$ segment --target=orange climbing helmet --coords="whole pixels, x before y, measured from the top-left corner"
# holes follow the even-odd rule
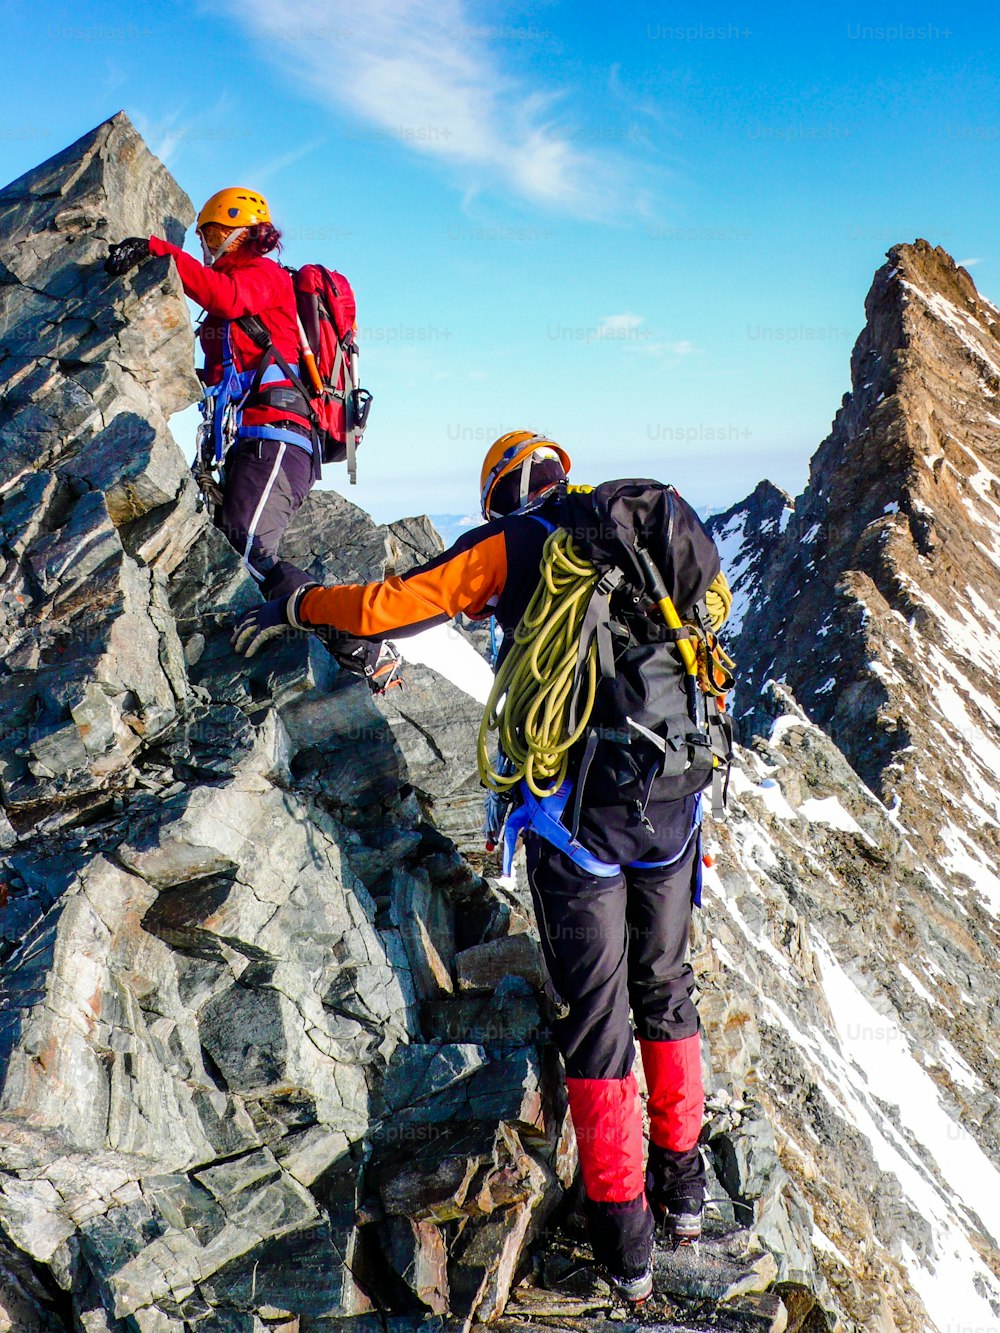
[[[483,461],[480,482],[481,507],[484,518],[494,517],[491,511],[491,503],[497,483],[520,465],[522,472],[522,499],[526,498],[527,485],[532,464],[550,459],[557,460],[564,475],[569,473],[571,466],[570,456],[561,446],[547,437],[525,430],[517,430],[505,433],[492,443]]]
[[[213,194],[202,207],[197,220],[197,229],[208,223],[214,223],[231,228],[250,227],[258,224],[271,222],[269,207],[263,196],[256,192],[243,187],[228,187]]]

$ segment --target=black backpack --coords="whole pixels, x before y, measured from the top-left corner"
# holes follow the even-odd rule
[[[606,482],[591,491],[569,488],[559,502],[554,521],[569,532],[575,546],[603,574],[593,594],[585,617],[578,661],[583,662],[592,640],[597,639],[600,676],[593,710],[576,765],[572,828],[575,834],[585,790],[589,806],[634,801],[643,820],[648,802],[679,799],[713,785],[713,814],[723,814],[732,754],[732,727],[724,708],[723,690],[733,683],[717,654],[703,598],[721,569],[717,547],[694,511],[672,487],[651,480],[633,479]],[[666,622],[663,607],[676,610],[673,629]]]

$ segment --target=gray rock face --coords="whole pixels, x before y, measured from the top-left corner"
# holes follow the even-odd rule
[[[453,682],[427,667],[407,660],[406,639],[395,641],[404,658],[405,689],[393,691],[377,705],[392,732],[405,777],[412,783],[426,813],[463,853],[474,855],[482,851],[483,797],[475,759],[475,737],[481,717],[481,706]],[[369,515],[334,491],[313,491],[284,537],[283,554],[319,580],[327,582],[367,582],[402,573],[440,553],[445,546],[427,517],[403,519],[388,525],[376,525]],[[488,631],[462,625],[451,628],[488,657]],[[308,726],[323,728],[320,708],[311,713]]]
[[[478,851],[482,844],[483,794],[476,767],[474,739],[481,715],[481,705],[449,680],[427,667],[407,661],[404,671],[405,688],[391,691],[378,705],[395,741],[395,755],[402,758],[402,774],[414,786],[426,815],[465,852]],[[440,553],[444,546],[427,518],[412,518],[388,525],[376,525],[370,516],[333,491],[314,491],[307,499],[285,537],[282,553],[322,582],[367,582],[402,573]],[[326,726],[319,707],[309,714],[308,726],[318,730]],[[406,639],[396,642],[406,660]]]

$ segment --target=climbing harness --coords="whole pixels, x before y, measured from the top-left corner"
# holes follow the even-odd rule
[[[193,473],[205,500],[213,506],[221,505],[223,469],[226,455],[238,438],[275,440],[294,445],[313,456],[315,435],[268,425],[243,425],[243,413],[249,397],[261,389],[289,380],[297,386],[296,397],[301,396],[308,413],[308,400],[294,367],[265,356],[256,368],[241,372],[236,370],[233,360],[230,326],[228,320],[223,327],[222,346],[222,374],[217,384],[203,386],[202,421],[198,428]],[[303,403],[299,405],[297,414],[301,415]]]

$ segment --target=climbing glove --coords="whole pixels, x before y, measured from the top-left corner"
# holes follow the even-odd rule
[[[314,583],[308,583],[294,591],[290,597],[281,597],[265,602],[244,614],[237,623],[232,636],[232,646],[237,653],[248,658],[253,657],[260,648],[272,639],[282,635],[292,629],[305,629],[295,617],[295,609],[301,596],[306,592],[321,585]]]
[[[150,255],[148,238],[130,237],[110,246],[109,253],[104,265],[105,271],[114,276],[121,276],[139,264]]]

